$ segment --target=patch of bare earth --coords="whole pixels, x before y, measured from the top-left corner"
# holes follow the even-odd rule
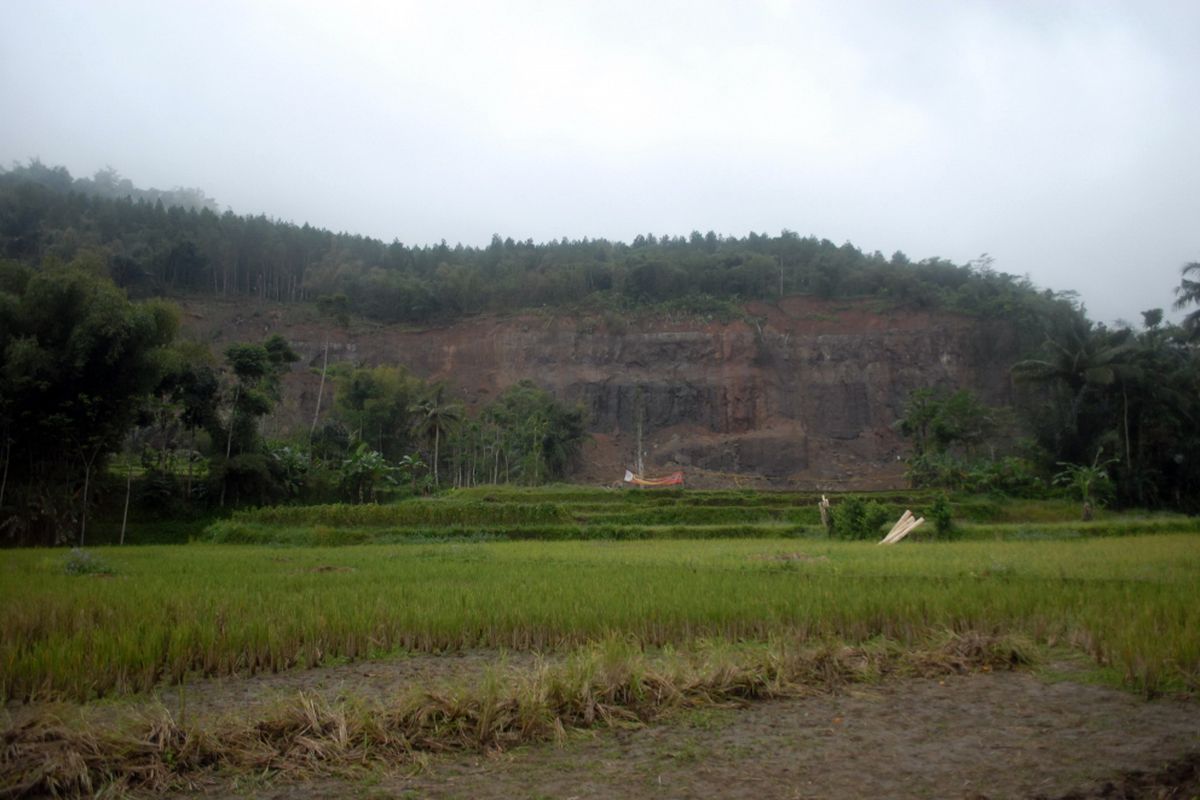
[[[645,727],[569,734],[565,742],[524,747],[501,754],[431,756],[414,775],[412,765],[356,771],[344,777],[295,782],[209,776],[195,794],[206,797],[522,798],[826,798],[1187,798],[1200,796],[1200,705],[1192,700],[1145,700],[1116,690],[1066,681],[1049,683],[1027,672],[962,674],[940,679],[895,679],[876,686],[855,686],[844,693],[682,713],[664,723]]]

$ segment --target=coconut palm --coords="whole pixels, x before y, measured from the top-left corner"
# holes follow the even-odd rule
[[[1194,274],[1200,279],[1200,262],[1190,262],[1183,267],[1180,285],[1175,289],[1176,299],[1173,308],[1180,310],[1192,305],[1200,305],[1200,280],[1192,280],[1187,276]],[[1200,307],[1198,307],[1189,313],[1182,322],[1182,326],[1189,334],[1191,338],[1200,337]]]
[[[461,404],[449,401],[445,397],[445,386],[440,383],[431,388],[426,396],[410,407],[410,411],[418,416],[417,430],[420,435],[433,438],[433,457],[432,461],[434,484],[439,485],[440,440],[442,436],[460,422],[463,417],[463,408]]]
[[[1136,346],[1128,331],[1110,332],[1103,328],[1093,329],[1090,323],[1081,317],[1060,337],[1046,339],[1042,357],[1024,360],[1013,366],[1012,373],[1015,380],[1041,384],[1066,393],[1057,410],[1059,415],[1058,441],[1054,451],[1077,461],[1092,444],[1086,431],[1081,430],[1082,409],[1089,396],[1101,394],[1105,388],[1136,377]]]

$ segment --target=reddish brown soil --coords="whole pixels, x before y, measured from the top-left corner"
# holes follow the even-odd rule
[[[210,777],[195,794],[202,797],[527,798],[850,798],[854,797],[937,798],[1185,798],[1200,795],[1200,704],[1186,698],[1149,701],[1116,690],[1069,681],[1050,682],[1030,673],[980,673],[939,679],[911,679],[852,689],[846,693],[690,712],[645,728],[573,733],[562,743],[531,746],[504,753],[433,757],[418,766],[374,767],[339,777],[293,782],[284,778]],[[463,677],[489,663],[482,653],[463,657],[409,659],[385,665],[362,665],[190,689],[189,704],[229,708],[227,703],[300,688],[326,691],[379,689],[450,674]]]

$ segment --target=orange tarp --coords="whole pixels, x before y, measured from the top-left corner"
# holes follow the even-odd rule
[[[681,471],[675,472],[663,477],[655,478],[645,478],[637,475],[626,469],[624,481],[639,486],[655,487],[684,485],[684,473]]]

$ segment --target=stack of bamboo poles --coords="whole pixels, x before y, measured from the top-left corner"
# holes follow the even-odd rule
[[[884,545],[897,543],[925,521],[923,517],[919,518],[915,518],[910,510],[906,510],[889,532],[878,544]]]

